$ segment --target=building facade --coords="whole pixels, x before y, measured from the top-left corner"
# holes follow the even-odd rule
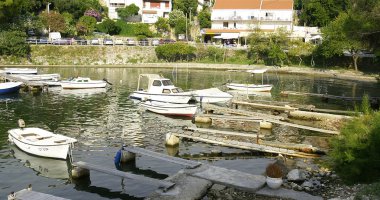
[[[211,20],[212,22],[211,29],[206,29],[202,31],[206,36],[224,39],[238,39],[246,37],[253,31],[257,29],[266,32],[273,32],[280,28],[290,31],[292,30],[293,22],[293,0],[219,0],[215,0],[215,3],[211,10]]]
[[[111,19],[119,19],[118,15],[116,11],[117,8],[123,8],[131,4],[134,4],[140,8],[139,13],[141,16],[143,24],[144,23],[155,23],[158,19],[159,17],[163,17],[168,18],[170,13],[172,9],[172,1],[170,0],[106,0],[106,5],[108,8],[108,17]]]

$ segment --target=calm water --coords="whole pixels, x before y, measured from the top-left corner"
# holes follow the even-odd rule
[[[8,144],[7,139],[7,130],[17,127],[17,120],[22,118],[29,127],[40,127],[75,138],[79,141],[75,147],[73,153],[74,161],[84,161],[114,168],[113,159],[115,153],[123,143],[141,147],[158,152],[183,157],[190,157],[205,162],[254,174],[262,174],[265,167],[273,159],[264,155],[236,149],[209,145],[204,143],[182,142],[178,149],[165,148],[164,143],[165,134],[175,128],[185,126],[195,126],[187,119],[171,118],[147,112],[142,112],[137,105],[128,99],[129,94],[136,88],[138,75],[142,73],[157,73],[171,79],[175,84],[186,90],[219,87],[230,80],[243,83],[261,83],[261,76],[253,77],[246,73],[239,72],[188,70],[154,69],[68,68],[42,68],[41,73],[60,73],[63,78],[75,76],[88,76],[94,79],[107,78],[109,82],[113,83],[112,88],[106,89],[68,91],[57,88],[41,94],[22,93],[17,95],[0,96],[0,199],[4,198],[11,192],[25,188],[32,182],[34,190],[72,199],[141,199],[153,192],[156,188],[141,182],[126,180],[122,182],[121,178],[91,171],[91,176],[88,180],[72,181],[69,177],[69,166],[67,162],[36,157],[27,154]],[[271,96],[249,98],[268,100],[272,99],[289,102],[316,105],[321,108],[352,109],[352,102],[336,102],[322,103],[318,98],[300,97],[283,98],[279,95],[280,91],[286,90],[317,93],[325,93],[342,96],[361,96],[366,93],[375,96],[380,92],[380,86],[377,84],[312,77],[289,75],[268,74],[264,76],[264,83],[268,82],[275,85]],[[121,170],[161,179],[178,172],[182,166],[165,162],[144,156],[139,156],[135,163],[123,166]],[[212,157],[208,155],[212,149],[220,149],[225,157]]]

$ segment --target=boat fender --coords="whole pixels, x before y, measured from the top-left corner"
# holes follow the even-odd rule
[[[114,158],[114,161],[115,165],[118,165],[116,166],[120,165],[121,161],[122,154],[122,150],[120,150],[122,149],[118,150]]]

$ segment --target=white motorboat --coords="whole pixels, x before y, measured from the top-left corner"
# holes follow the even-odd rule
[[[105,80],[91,80],[90,78],[86,77],[78,77],[65,81],[61,81],[61,85],[63,89],[80,89],[97,88],[105,88],[107,83]]]
[[[37,68],[5,68],[4,71],[7,74],[36,74],[38,73]]]
[[[69,175],[69,163],[67,160],[63,160],[53,159],[36,156],[31,155],[26,153],[18,148],[14,146],[11,146],[12,154],[16,159],[21,160],[19,161],[25,164],[23,165],[32,169],[36,172],[37,172],[37,175],[50,178],[62,179],[66,179],[70,178]]]
[[[259,92],[270,92],[273,86],[274,85],[268,84],[264,84],[263,81],[263,74],[268,70],[266,69],[257,69],[253,70],[247,70],[246,72],[253,74],[261,74],[262,76],[262,84],[247,84],[233,83],[229,83],[225,85],[230,89],[235,90]]]
[[[8,140],[13,143],[19,148],[24,151],[31,154],[43,157],[55,158],[62,159],[66,159],[68,154],[71,147],[78,140],[63,135],[57,134],[38,128],[23,128],[26,125],[20,125],[21,128],[12,129],[8,131]],[[24,122],[19,122],[19,124]]]
[[[182,89],[178,87],[174,86],[170,79],[164,78],[157,74],[140,74],[138,82],[137,90],[133,92],[130,96],[131,99],[135,99],[140,101],[147,100],[174,103],[188,103],[191,98],[192,98],[191,94],[184,94]],[[144,79],[147,80],[147,88],[143,89],[142,87]]]
[[[149,111],[165,115],[182,116],[189,117],[193,117],[197,110],[197,106],[192,104],[182,104],[174,103],[160,102],[147,100],[147,101],[142,102],[140,105]]]

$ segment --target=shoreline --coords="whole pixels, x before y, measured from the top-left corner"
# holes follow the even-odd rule
[[[380,73],[376,75],[375,74],[371,75],[365,74],[363,72],[350,70],[344,70],[324,69],[304,67],[293,66],[279,67],[259,65],[251,65],[229,64],[217,64],[195,63],[129,63],[131,64],[117,65],[34,65],[30,64],[12,65],[8,65],[0,64],[0,68],[9,67],[25,67],[48,68],[52,68],[56,67],[65,68],[79,67],[88,68],[151,68],[167,68],[190,69],[213,70],[238,70],[263,69],[267,69],[269,73],[292,74],[299,75],[318,76],[327,77],[345,80],[352,80],[368,82],[380,82]]]

